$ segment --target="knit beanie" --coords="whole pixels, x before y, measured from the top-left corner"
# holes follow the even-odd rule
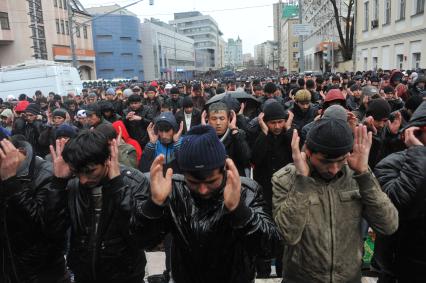
[[[157,129],[166,128],[171,128],[175,131],[179,130],[178,129],[178,127],[176,119],[172,112],[164,112],[159,115],[159,116],[155,118],[154,122]]]
[[[77,135],[77,131],[71,126],[67,124],[62,124],[57,128],[55,133],[56,139],[60,137],[67,137],[72,138],[76,136]]]
[[[311,100],[311,95],[310,91],[303,89],[299,90],[298,90],[295,95],[295,101],[298,102],[310,102]]]
[[[54,117],[58,116],[63,118],[66,119],[66,113],[67,111],[63,109],[55,109],[52,114],[52,117]]]
[[[354,140],[353,136],[352,131],[346,121],[340,119],[330,118],[322,118],[315,122],[313,126],[309,132],[307,136],[306,143],[307,148],[315,152],[321,153],[331,157],[337,157],[342,156],[351,151],[353,147]]]
[[[28,112],[35,115],[40,115],[41,113],[41,109],[39,105],[35,103],[31,103],[26,107],[25,112]]]
[[[264,108],[263,113],[264,111],[264,122],[266,122],[274,120],[287,119],[288,116],[286,112],[281,104],[277,102],[271,102],[273,103],[268,103]]]
[[[192,128],[182,139],[181,146],[177,156],[178,165],[182,172],[199,171],[208,171],[223,167],[226,159],[226,153],[224,145],[220,141],[213,127],[206,125],[199,125]]]
[[[347,110],[343,107],[340,105],[330,105],[324,112],[324,114],[322,118],[331,118],[338,119],[342,120],[347,121]]]
[[[387,101],[381,98],[377,98],[379,99],[374,99],[369,102],[367,107],[366,116],[371,116],[376,120],[381,120],[387,118],[389,118],[391,111],[391,107]]]
[[[114,88],[108,88],[106,91],[106,95],[115,95],[115,91]]]

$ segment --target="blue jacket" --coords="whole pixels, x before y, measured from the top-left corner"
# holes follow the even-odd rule
[[[152,163],[157,156],[161,154],[165,155],[164,169],[172,168],[174,173],[180,173],[177,165],[176,154],[180,147],[182,138],[180,138],[177,142],[168,144],[166,145],[162,144],[158,139],[154,145],[150,142],[146,144],[142,156],[139,168],[140,172],[149,172]]]

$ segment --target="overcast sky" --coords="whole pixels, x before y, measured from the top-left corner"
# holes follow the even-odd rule
[[[177,12],[194,11],[199,11],[214,18],[218,24],[220,29],[223,33],[223,37],[226,41],[230,38],[235,38],[239,35],[242,40],[243,46],[243,53],[249,53],[253,54],[254,45],[273,39],[273,31],[272,26],[273,20],[273,13],[272,4],[278,2],[278,0],[154,0],[154,5],[149,5],[149,0],[145,0],[128,8],[132,12],[138,15],[141,20],[152,17],[157,18],[168,23],[169,20],[173,20],[173,13]],[[86,8],[105,5],[111,5],[116,4],[123,6],[136,2],[136,0],[80,0],[81,4]]]

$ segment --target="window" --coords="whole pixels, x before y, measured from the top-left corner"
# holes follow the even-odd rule
[[[399,70],[403,69],[403,54],[397,54],[396,57],[396,61],[397,69],[401,69]]]
[[[62,0],[58,0],[59,6],[59,8],[62,8]]]
[[[420,68],[421,54],[420,52],[416,52],[418,53],[413,53],[412,56],[412,68],[415,69]]]
[[[57,34],[60,34],[60,24],[59,19],[56,19],[56,28]]]
[[[9,30],[10,28],[8,16],[8,13],[2,12],[0,12],[0,25],[2,30]]]
[[[78,25],[77,24],[75,28],[76,30],[76,34],[77,38],[80,38],[81,34],[80,36],[80,26]]]
[[[69,26],[69,22],[67,21],[65,21],[66,34],[69,35],[70,33]]]
[[[99,40],[112,40],[112,35],[96,35],[96,38]]]
[[[368,2],[364,2],[364,26],[363,31],[367,31],[369,26],[369,2],[367,1]]]
[[[298,56],[298,52],[293,52],[293,60],[297,60]]]
[[[64,34],[65,34],[65,25],[64,20],[61,20],[61,33]]]
[[[378,57],[372,57],[372,66],[373,70],[377,70],[378,64]]]
[[[131,37],[120,37],[120,40],[131,40]]]
[[[419,14],[424,12],[425,0],[414,0],[414,9],[415,7],[414,13],[415,11],[414,15]]]
[[[364,71],[367,71],[368,69],[368,58],[366,57],[364,57]]]
[[[406,0],[399,0],[398,11],[397,20],[404,20],[405,18],[406,2]]]
[[[66,9],[67,9],[67,0],[63,0],[63,8]],[[58,0],[60,1],[62,0]]]
[[[373,29],[378,27],[379,21],[379,0],[373,0],[373,17],[371,23],[371,28]]]
[[[83,27],[83,35],[86,40],[88,38],[87,27],[85,24]]]
[[[54,6],[54,7],[58,7],[57,0],[53,0]]]
[[[385,6],[384,13],[384,24],[389,24],[391,20],[391,0],[385,0],[385,4],[384,8]]]
[[[293,42],[293,48],[298,48],[298,42],[296,41],[297,42]]]

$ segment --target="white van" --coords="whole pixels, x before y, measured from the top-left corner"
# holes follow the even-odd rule
[[[66,63],[60,63],[42,60],[35,60],[33,61],[26,61],[25,63],[11,66],[7,66],[0,69],[0,96],[4,101],[9,95],[13,95],[16,99],[21,94],[26,94],[27,96],[32,98],[37,90],[40,90],[45,97],[50,92],[64,96],[71,92],[75,94],[80,94],[82,90],[82,83],[77,69]]]

